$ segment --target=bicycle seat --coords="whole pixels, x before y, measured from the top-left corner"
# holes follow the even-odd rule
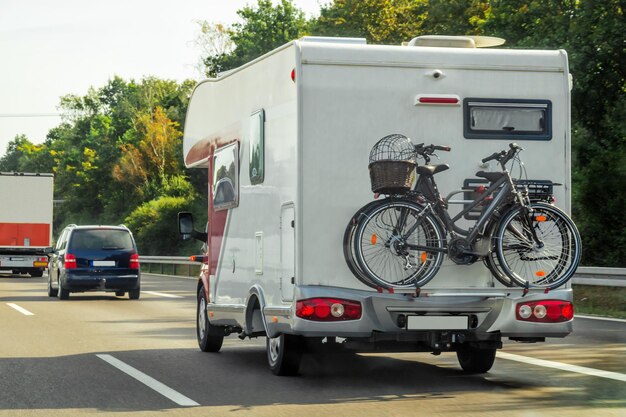
[[[491,182],[495,182],[499,180],[501,177],[505,175],[505,173],[501,172],[492,172],[480,171],[476,173],[476,176],[479,177],[484,178]]]
[[[448,164],[441,164],[437,165],[425,165],[417,166],[416,168],[416,172],[420,175],[433,176],[433,175],[438,173],[449,169],[450,168]]]

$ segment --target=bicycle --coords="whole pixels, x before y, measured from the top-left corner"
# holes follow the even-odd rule
[[[482,259],[496,279],[506,286],[551,289],[561,286],[571,278],[580,262],[581,246],[580,236],[574,223],[564,212],[546,201],[530,201],[527,188],[514,181],[506,167],[509,161],[518,159],[522,148],[512,142],[507,150],[495,153],[483,159],[483,163],[496,159],[502,169],[501,173],[480,171],[476,175],[487,180],[490,185],[453,218],[448,212],[448,199],[441,196],[434,178],[436,174],[449,169],[448,164],[430,165],[430,157],[437,151],[451,151],[449,147],[433,145],[415,145],[408,161],[424,158],[425,164],[411,166],[418,176],[413,188],[402,187],[388,188],[386,198],[370,202],[355,213],[344,233],[344,254],[350,270],[366,285],[376,288],[418,288],[429,282],[439,270],[446,254],[455,264],[468,265]],[[464,229],[457,225],[458,221],[477,207],[482,207],[478,218],[471,228]]]

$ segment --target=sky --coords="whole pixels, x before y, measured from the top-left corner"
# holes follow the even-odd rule
[[[116,74],[127,80],[151,76],[179,81],[190,79],[200,80],[202,76],[197,68],[201,50],[193,43],[199,32],[198,20],[231,24],[238,20],[236,12],[247,4],[257,4],[255,0],[107,0],[0,0],[0,156],[4,155],[8,143],[18,134],[25,134],[34,144],[43,142],[49,129],[61,123],[57,108],[60,97],[69,94],[84,96],[91,86],[99,89]],[[308,17],[318,14],[321,0],[293,0],[294,4],[305,12]]]

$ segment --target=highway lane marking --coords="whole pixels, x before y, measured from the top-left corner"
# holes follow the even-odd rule
[[[158,292],[152,291],[141,291],[144,293],[150,294],[152,295],[164,297],[169,298],[185,298],[182,296]]]
[[[584,315],[578,315],[578,314],[574,317],[577,318],[588,319],[606,321],[619,322],[626,323],[626,319],[611,318],[605,317],[592,316]]]
[[[558,362],[545,360],[519,355],[499,351],[496,355],[500,358],[525,363],[533,365],[551,368],[588,375],[626,382],[626,374],[617,373],[617,372],[606,371]]]
[[[6,304],[16,310],[25,315],[30,316],[34,315],[35,314],[18,305],[13,303],[8,303]]]
[[[96,354],[96,356],[106,362],[140,382],[179,405],[184,406],[199,406],[200,404],[172,389],[153,378],[131,366],[108,354]]]

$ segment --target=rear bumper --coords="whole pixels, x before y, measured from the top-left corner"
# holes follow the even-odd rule
[[[346,299],[360,302],[362,306],[362,317],[357,320],[337,322],[317,322],[296,317],[292,306],[289,314],[276,318],[266,316],[266,321],[270,335],[282,332],[314,337],[333,336],[351,338],[371,338],[386,335],[399,341],[403,340],[422,339],[431,333],[463,335],[460,337],[466,341],[492,340],[501,337],[511,337],[523,339],[539,339],[547,337],[564,337],[571,333],[573,320],[559,323],[539,323],[523,322],[516,319],[515,310],[519,302],[525,302],[543,300],[556,300],[573,301],[572,289],[561,289],[545,294],[541,291],[533,292],[524,295],[522,289],[513,288],[493,289],[459,289],[423,290],[418,298],[413,294],[395,294],[327,287],[305,286],[296,288],[295,299],[304,299],[318,297],[329,297]],[[400,316],[422,316],[427,318],[465,316],[469,321],[466,329],[426,328],[408,329]]]
[[[92,276],[67,274],[62,279],[63,283],[63,287],[70,291],[82,292],[85,291],[117,291],[122,290],[126,291],[140,288],[140,274],[122,275],[104,275]]]

